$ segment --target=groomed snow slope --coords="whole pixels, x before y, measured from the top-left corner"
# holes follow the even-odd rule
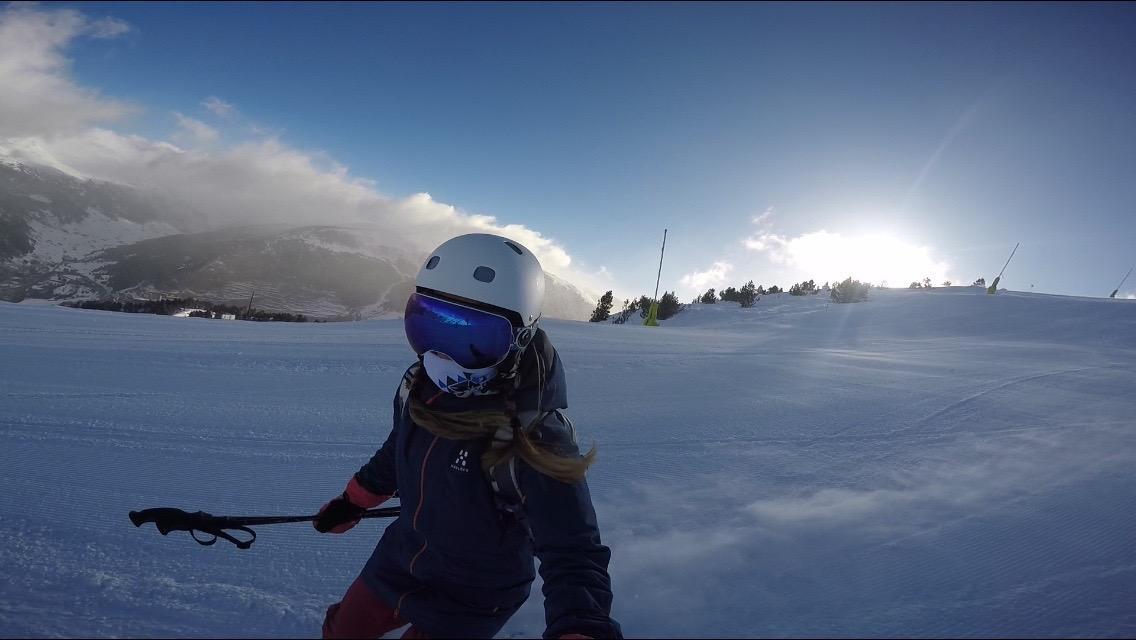
[[[601,457],[589,477],[606,544],[611,546],[616,615],[628,636],[1133,636],[1136,626],[1136,302],[952,289],[873,292],[869,302],[835,306],[821,297],[768,296],[750,310],[732,304],[696,305],[657,328],[549,321],[546,325],[567,366],[571,410],[584,444],[597,440]],[[371,520],[344,536],[318,535],[306,524],[262,527],[254,549],[202,548],[180,533],[164,537],[128,523],[127,511],[156,505],[249,515],[308,513],[333,496],[387,435],[394,386],[411,357],[398,321],[298,325],[212,321],[0,304],[0,636],[317,636],[325,605],[337,600],[372,550],[383,524]],[[537,636],[544,630],[539,588],[501,636]]]

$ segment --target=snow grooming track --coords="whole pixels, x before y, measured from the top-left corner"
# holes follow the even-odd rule
[[[545,323],[567,366],[570,408],[582,444],[599,443],[599,461],[589,476],[605,542],[611,546],[616,615],[629,636],[876,637],[1120,637],[1136,635],[1136,486],[1130,474],[1136,459],[1136,303],[950,288],[927,291],[873,291],[868,303],[834,306],[819,296],[766,296],[751,310],[732,304],[694,305],[657,329],[551,321]],[[136,529],[125,519],[128,510],[161,505],[226,514],[310,513],[335,493],[385,438],[394,386],[412,357],[398,321],[298,325],[210,321],[0,304],[0,537],[0,636],[310,636],[365,561],[385,523],[367,521],[345,536],[320,536],[304,525],[264,526],[253,550],[198,546],[184,536]],[[539,585],[500,637],[533,637],[544,632]]]
[[[923,424],[934,420],[959,408],[991,394],[1005,389],[1009,387],[1051,377],[1078,373],[1099,368],[1097,367],[1086,367],[1074,369],[1050,371],[1038,374],[1016,377],[1002,382],[992,387],[977,392],[945,407],[919,420],[917,424]]]

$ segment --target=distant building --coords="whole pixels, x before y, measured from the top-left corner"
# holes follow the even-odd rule
[[[234,314],[221,314],[221,319],[224,320],[234,320],[236,319],[236,315]]]

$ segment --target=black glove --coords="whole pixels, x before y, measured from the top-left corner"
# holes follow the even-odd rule
[[[333,499],[321,508],[313,524],[316,530],[322,533],[344,533],[360,521],[362,513],[367,509],[350,501],[346,492],[340,496]]]

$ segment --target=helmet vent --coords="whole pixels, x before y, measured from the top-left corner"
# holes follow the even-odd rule
[[[509,241],[505,241],[504,243],[519,255],[523,255],[523,251],[515,244]]]
[[[484,266],[479,266],[474,270],[473,276],[475,279],[482,282],[489,283],[493,281],[495,277],[495,271],[491,268]]]
[[[425,266],[426,269],[433,269],[436,267],[440,260],[439,256],[432,256],[428,261]]]

